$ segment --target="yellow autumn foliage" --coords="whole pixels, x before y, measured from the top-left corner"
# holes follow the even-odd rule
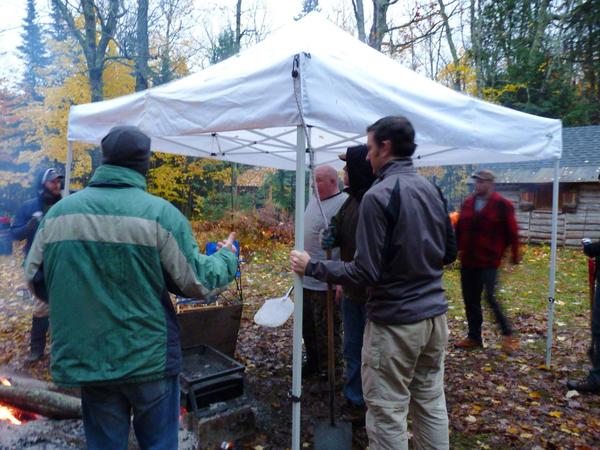
[[[208,203],[223,191],[223,186],[229,183],[232,173],[231,165],[217,160],[195,158],[179,155],[160,153],[155,153],[151,161],[151,165],[148,176],[148,191],[172,202],[181,207],[190,217],[201,213]]]
[[[68,113],[72,105],[89,103],[91,99],[90,89],[86,71],[86,64],[82,55],[75,55],[58,51],[59,54],[68,54],[63,61],[54,62],[61,65],[72,63],[73,69],[60,85],[48,87],[43,90],[44,102],[29,109],[28,115],[36,125],[35,137],[41,146],[40,152],[22,152],[19,162],[27,162],[32,166],[36,166],[45,158],[57,161],[66,161],[67,153],[67,137]],[[104,95],[106,99],[120,96],[133,92],[135,87],[135,80],[131,73],[131,61],[118,62],[110,60],[106,65],[103,75],[104,89]],[[73,188],[80,188],[77,183],[91,171],[91,159],[88,151],[92,146],[80,143],[74,143]],[[116,46],[112,43],[109,47],[109,55],[116,55]],[[69,41],[60,43],[52,42],[56,46],[66,46]]]

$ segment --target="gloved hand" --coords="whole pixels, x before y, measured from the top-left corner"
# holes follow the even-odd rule
[[[319,233],[319,237],[321,248],[324,250],[328,250],[333,248],[335,241],[335,224],[330,224],[328,229],[321,229]]]
[[[26,226],[27,230],[32,231],[36,229],[36,228],[39,224],[40,223],[36,217],[31,217],[27,223],[26,222]]]

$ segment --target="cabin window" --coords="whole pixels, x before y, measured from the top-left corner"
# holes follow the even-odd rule
[[[534,206],[536,210],[552,210],[552,201],[553,187],[551,183],[547,185],[540,185],[536,187]]]
[[[519,194],[519,209],[523,211],[529,211],[533,209],[535,197],[535,193],[530,190],[522,190]]]
[[[546,185],[539,185],[526,192],[521,193],[521,198],[523,198],[523,194],[527,194],[527,199],[534,199],[528,201],[533,201],[534,209],[539,210],[552,210],[552,205],[553,187],[551,183]],[[571,189],[561,186],[559,193],[559,210],[563,209],[574,210],[577,206],[577,191],[571,187]]]

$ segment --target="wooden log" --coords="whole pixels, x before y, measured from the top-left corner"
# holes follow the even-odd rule
[[[535,244],[550,244],[551,240],[549,238],[547,239],[535,239],[531,238],[529,242]],[[566,245],[565,244],[563,241],[559,240],[557,240],[557,245],[562,246]]]
[[[541,233],[543,234],[552,232],[552,228],[551,225],[547,225],[549,226],[543,226],[531,227],[530,229],[530,233]],[[564,233],[564,228],[563,228],[559,226],[557,231],[559,235]]]
[[[567,220],[569,221],[567,222],[575,222],[595,224],[600,224],[600,214],[575,214],[570,216]]]
[[[600,232],[600,224],[594,224],[579,222],[572,222],[567,225],[567,230],[589,230],[594,232],[596,231]]]
[[[11,386],[26,389],[34,389],[51,391],[73,396],[80,397],[80,388],[68,388],[60,387],[51,382],[40,380],[34,378],[26,377],[9,373],[3,375],[3,370],[0,368],[0,378],[5,378],[10,382]]]
[[[551,238],[551,234],[549,233],[531,233],[530,235],[530,239],[535,239],[550,240]],[[562,241],[562,237],[560,234],[556,237],[558,241]]]
[[[581,240],[579,239],[566,239],[565,244],[566,245],[572,247],[581,247]]]
[[[18,387],[0,385],[0,401],[7,403],[16,407],[40,414],[53,419],[72,419],[81,417],[81,402],[78,398],[56,392],[40,389],[26,389]]]
[[[584,238],[592,239],[593,240],[600,239],[600,234],[598,233],[567,233],[567,239],[578,239],[580,240]]]

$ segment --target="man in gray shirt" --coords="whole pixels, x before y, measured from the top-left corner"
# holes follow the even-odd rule
[[[306,377],[318,374],[325,374],[327,358],[327,283],[318,280],[309,276],[303,276],[303,296],[304,300],[303,319],[303,334],[306,351],[306,366],[303,372]],[[304,247],[306,251],[320,259],[326,259],[326,252],[320,246],[320,233],[326,226],[323,214],[327,219],[327,223],[336,214],[347,198],[347,194],[340,191],[337,173],[333,167],[325,165],[315,169],[316,186],[323,212],[322,212],[314,195],[310,200],[305,211],[304,232]],[[341,361],[341,345],[340,328],[341,320],[338,309],[334,309],[334,343],[336,360]],[[339,249],[332,253],[332,260],[339,260]]]
[[[456,244],[443,197],[433,184],[417,174],[411,157],[415,150],[415,131],[407,118],[390,116],[382,118],[367,128],[367,155],[377,179],[362,199],[356,233],[356,251],[352,262],[335,262],[318,260],[305,252],[291,251],[291,268],[297,273],[333,283],[354,283],[367,286],[369,297],[367,304],[367,319],[362,352],[362,375],[363,393],[367,406],[366,427],[369,439],[369,448],[373,450],[408,450],[407,416],[410,408],[414,448],[449,449],[448,422],[443,382],[445,349],[448,335],[446,320],[447,304],[442,284],[443,266],[456,258]]]

